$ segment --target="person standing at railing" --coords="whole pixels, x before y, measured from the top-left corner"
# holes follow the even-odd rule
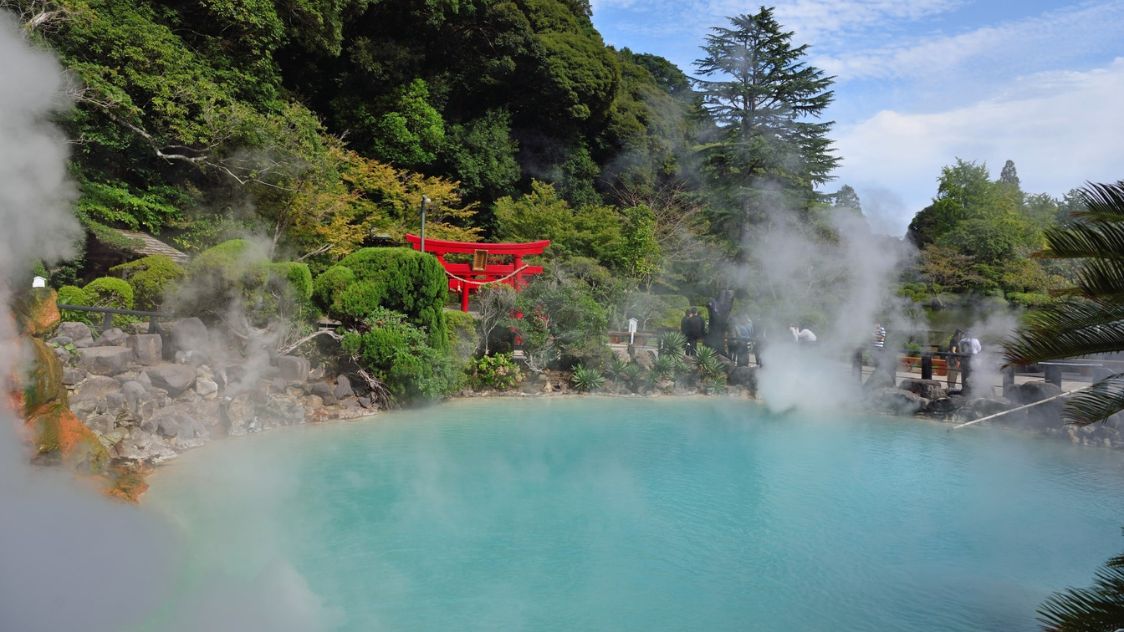
[[[951,391],[958,381],[960,364],[960,359],[958,355],[960,352],[960,341],[963,335],[962,331],[958,328],[954,332],[949,341],[948,348],[949,355],[947,357],[947,388]]]
[[[894,373],[895,369],[893,361],[886,356],[885,347],[887,332],[879,321],[874,327],[871,344],[872,358],[875,373],[881,372],[887,374],[893,382],[895,377]]]

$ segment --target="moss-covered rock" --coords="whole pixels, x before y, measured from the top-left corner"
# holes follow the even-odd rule
[[[30,339],[32,355],[24,373],[22,383],[22,414],[26,419],[36,411],[54,402],[60,402],[67,405],[67,392],[62,380],[62,366],[57,357],[42,339],[35,338]]]
[[[23,415],[38,462],[60,462],[80,472],[99,474],[104,472],[109,462],[108,453],[95,434],[79,420],[68,407],[66,389],[62,382],[62,367],[57,357],[42,339],[32,338],[34,353],[23,375],[20,403]]]
[[[22,333],[27,336],[49,337],[61,321],[61,315],[57,306],[59,301],[57,293],[53,289],[47,288],[33,288],[16,296],[13,302],[13,310],[17,320],[17,325]]]

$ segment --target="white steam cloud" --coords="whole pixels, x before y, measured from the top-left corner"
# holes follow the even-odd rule
[[[837,237],[825,240],[822,230],[797,219],[797,213],[780,208],[773,210],[763,230],[748,239],[747,249],[754,261],[734,282],[747,290],[751,299],[737,310],[752,318],[760,334],[763,327],[766,337],[762,357],[764,367],[758,374],[758,392],[770,408],[777,411],[796,409],[815,412],[835,411],[839,405],[857,402],[862,392],[859,378],[854,374],[851,359],[856,351],[870,349],[875,323],[880,323],[893,335],[918,329],[894,293],[902,265],[912,256],[912,249],[902,241],[875,234],[862,216],[847,209],[835,209],[828,218],[827,226]],[[817,343],[796,346],[788,329],[790,324],[806,325],[817,335]],[[887,352],[892,352],[891,341],[887,342]]]
[[[327,625],[303,578],[284,561],[274,560],[249,581],[216,578],[205,589],[179,596],[178,605],[169,605],[180,548],[177,533],[154,513],[103,498],[94,487],[78,485],[64,470],[29,466],[29,454],[17,430],[20,422],[5,404],[0,404],[0,630],[25,632],[75,630],[95,632],[129,629],[169,629],[158,622],[168,610],[176,612],[175,630],[319,630]],[[9,380],[25,358],[9,308],[14,289],[31,287],[30,273],[37,261],[55,262],[69,255],[82,231],[71,210],[76,190],[67,177],[67,141],[50,119],[69,106],[64,94],[64,73],[51,54],[31,47],[6,11],[0,10],[0,161],[0,385],[5,399]]]

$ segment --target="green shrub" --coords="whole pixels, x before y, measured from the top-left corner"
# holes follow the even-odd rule
[[[233,239],[216,245],[203,251],[191,261],[188,271],[194,277],[202,275],[215,275],[232,284],[241,281],[252,258],[250,251],[250,243],[243,239]]]
[[[621,382],[629,387],[632,392],[639,392],[643,388],[649,385],[651,378],[650,372],[646,372],[641,366],[635,363],[629,363],[624,369],[620,377]]]
[[[690,306],[690,302],[685,296],[675,295],[665,295],[652,298],[656,299],[652,318],[648,326],[652,329],[669,328],[678,329],[685,312]]]
[[[449,348],[455,362],[462,366],[470,360],[479,346],[479,336],[476,325],[476,320],[471,314],[457,310],[445,310],[445,317],[449,340]]]
[[[59,288],[57,302],[61,305],[91,306],[92,302],[91,298],[82,288],[71,285],[65,285]],[[96,321],[94,313],[82,311],[66,310],[61,310],[61,317],[63,321],[76,322],[82,322],[92,326]]]
[[[1048,294],[1035,292],[1011,292],[1007,294],[1007,299],[1015,305],[1028,308],[1041,307],[1054,303],[1056,299]]]
[[[349,268],[340,265],[336,265],[327,269],[317,277],[313,285],[313,298],[316,305],[326,313],[334,315],[339,311],[338,301],[340,296],[347,287],[355,282],[355,273]]]
[[[662,334],[658,337],[657,344],[658,355],[660,359],[666,357],[674,361],[680,361],[684,358],[687,340],[679,331],[670,331]]]
[[[517,305],[524,314],[544,314],[538,324],[544,324],[548,330],[548,341],[558,356],[560,365],[564,368],[580,364],[588,366],[600,366],[606,361],[610,352],[607,345],[608,315],[605,306],[595,298],[590,287],[580,280],[569,279],[558,283],[545,280],[534,282],[518,296]],[[519,322],[517,326],[525,342],[532,337],[527,329],[535,326],[534,322]]]
[[[610,380],[614,382],[622,382],[629,363],[618,355],[615,352],[604,366],[604,375]]]
[[[360,293],[367,304],[373,304],[376,299],[378,305],[406,315],[411,323],[425,330],[434,349],[445,350],[449,344],[443,308],[447,299],[447,279],[443,268],[435,257],[406,248],[363,248],[342,259],[338,265],[348,268],[354,273],[356,283],[372,283]],[[353,300],[332,316],[353,324],[367,315],[357,311],[364,301]]]
[[[366,331],[351,330],[345,333],[340,345],[377,379],[385,385],[394,402],[400,404],[437,399],[449,393],[457,385],[449,357],[444,351],[432,347],[425,332],[406,321],[405,315],[383,308],[375,308],[365,321]]]
[[[480,357],[473,365],[473,384],[478,387],[491,388],[498,390],[508,390],[518,385],[523,380],[522,372],[515,362],[512,354],[503,353]]]
[[[90,301],[91,306],[125,309],[132,309],[134,305],[134,292],[132,287],[123,279],[112,277],[101,277],[92,281],[83,288]]]
[[[306,264],[297,262],[269,263],[264,251],[256,252],[248,240],[234,239],[217,245],[202,252],[192,261],[187,270],[187,283],[192,289],[190,301],[186,306],[188,312],[199,316],[215,318],[220,316],[236,301],[240,301],[247,317],[253,324],[261,326],[278,317],[304,321],[313,314],[311,299],[313,286],[311,274]]]
[[[311,300],[313,291],[313,281],[310,269],[307,264],[300,262],[280,262],[269,264],[268,268],[272,279],[284,280],[288,287],[293,293],[293,298],[306,302]]]
[[[700,345],[696,354],[696,371],[699,385],[704,391],[719,390],[726,386],[726,376],[725,367],[716,351],[704,345]]]
[[[158,308],[168,291],[187,274],[185,269],[170,258],[163,255],[151,255],[110,268],[110,272],[126,280],[134,288],[136,308],[143,310],[154,310]]]
[[[592,392],[603,388],[605,381],[605,377],[598,370],[578,365],[573,370],[571,377],[571,382],[578,391],[585,392]]]
[[[676,358],[668,355],[660,354],[658,358],[653,363],[651,369],[651,375],[656,380],[674,380],[679,372],[682,370],[682,358]]]
[[[308,320],[314,315],[315,309],[312,302],[313,282],[311,272],[307,264],[300,262],[279,262],[268,264],[266,288],[278,304],[278,311],[292,316],[299,320]]]
[[[103,307],[121,309],[132,309],[134,305],[134,295],[133,288],[123,279],[112,277],[101,277],[90,282],[83,289],[89,300],[89,305],[95,307]],[[112,315],[112,324],[119,327],[134,322],[138,322],[138,318],[125,315]],[[103,315],[96,313],[89,313],[88,318],[95,324],[100,325],[103,321]]]

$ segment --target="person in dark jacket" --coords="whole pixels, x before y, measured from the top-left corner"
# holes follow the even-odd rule
[[[687,310],[686,314],[681,322],[681,332],[686,340],[686,354],[689,356],[695,356],[698,343],[703,339],[706,333],[706,325],[697,308],[692,307]]]

